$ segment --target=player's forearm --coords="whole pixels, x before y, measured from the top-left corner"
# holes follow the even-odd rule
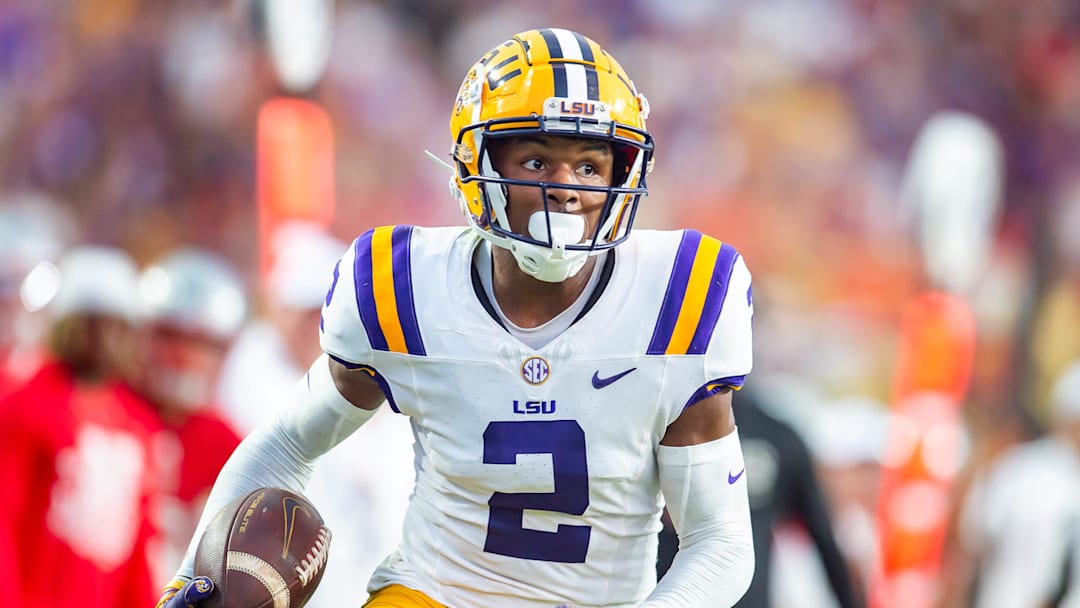
[[[683,447],[659,446],[657,454],[661,483],[672,521],[680,537],[680,548],[671,567],[661,582],[639,608],[668,608],[731,607],[749,588],[755,565],[749,506],[741,447],[736,430],[723,438],[702,444]]]
[[[297,386],[295,402],[276,413],[252,432],[239,446],[222,469],[209,496],[198,526],[177,575],[191,578],[195,550],[202,533],[213,516],[225,505],[257,488],[273,486],[302,491],[309,480],[316,460],[370,419],[375,410],[365,410],[352,406],[336,389],[324,356],[318,359]]]
[[[310,478],[314,462],[301,455],[284,433],[279,424],[269,423],[260,426],[240,444],[221,471],[208,498],[195,533],[176,576],[188,578],[193,576],[194,554],[203,532],[215,514],[223,507],[234,500],[260,487],[273,486],[302,490]]]
[[[639,608],[686,608],[706,606],[729,607],[739,600],[749,587],[754,570],[755,564],[752,540],[738,524],[727,529],[709,530],[697,533],[704,537],[696,540],[683,537],[683,541],[670,569],[654,591]]]

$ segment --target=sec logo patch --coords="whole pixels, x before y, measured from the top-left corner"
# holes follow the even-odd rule
[[[542,357],[530,357],[523,362],[521,369],[521,373],[524,380],[530,384],[535,385],[543,384],[548,378],[550,374],[550,368],[548,363]]]

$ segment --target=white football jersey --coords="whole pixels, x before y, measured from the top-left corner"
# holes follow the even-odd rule
[[[655,451],[667,428],[689,404],[727,387],[739,388],[751,367],[751,277],[736,250],[696,231],[637,231],[608,258],[594,300],[572,327],[539,350],[528,348],[500,325],[472,267],[479,238],[467,229],[386,226],[362,234],[338,264],[322,316],[322,346],[332,357],[379,382],[393,410],[410,417],[414,429],[417,478],[399,548],[374,573],[369,590],[396,583],[415,589],[452,608],[552,608],[562,603],[579,607],[636,605],[655,587],[656,540],[662,506]]]

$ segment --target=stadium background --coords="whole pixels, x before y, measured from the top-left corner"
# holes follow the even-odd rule
[[[459,224],[463,220],[447,193],[445,171],[423,156],[425,149],[441,154],[450,146],[446,120],[462,74],[479,55],[512,32],[540,26],[568,27],[588,34],[617,56],[652,103],[649,128],[658,141],[656,168],[636,226],[662,228],[693,226],[730,242],[743,252],[755,277],[756,366],[753,382],[762,386],[809,437],[820,409],[850,398],[889,403],[900,310],[925,284],[911,227],[901,210],[899,191],[909,150],[919,128],[939,109],[960,109],[982,117],[997,131],[1005,146],[1005,194],[991,262],[970,296],[979,334],[972,387],[964,408],[974,458],[991,458],[1002,446],[1040,430],[1050,381],[1080,353],[1080,6],[1067,0],[983,1],[771,0],[765,2],[625,0],[525,2],[411,0],[376,2],[338,0],[327,72],[310,96],[329,112],[335,140],[335,234],[347,240],[369,227],[388,223]],[[81,241],[121,245],[143,263],[181,242],[201,245],[228,257],[255,288],[259,258],[255,218],[255,119],[260,103],[279,92],[276,75],[250,25],[249,3],[145,0],[0,1],[0,205],[45,197],[69,214]]]

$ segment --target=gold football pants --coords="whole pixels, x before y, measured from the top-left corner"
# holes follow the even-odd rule
[[[391,585],[374,592],[363,608],[446,608],[445,606],[431,599],[421,592],[399,585]]]

